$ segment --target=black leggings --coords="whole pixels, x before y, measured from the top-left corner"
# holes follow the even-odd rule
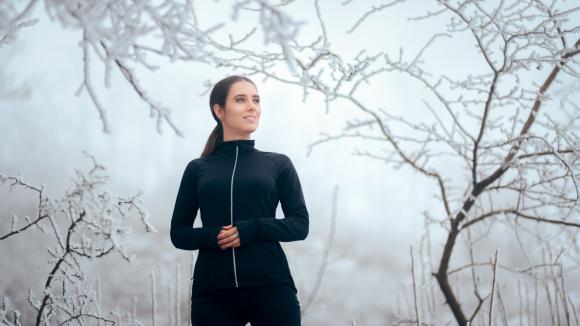
[[[225,289],[202,297],[192,298],[191,311],[191,318],[192,326],[212,326],[217,325],[230,326],[245,326],[248,322],[253,326],[267,326],[271,325],[290,326],[300,326],[300,306],[295,292],[289,287],[269,287],[267,288],[239,288]]]

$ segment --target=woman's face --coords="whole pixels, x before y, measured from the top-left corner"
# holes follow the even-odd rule
[[[258,127],[261,113],[260,100],[256,88],[252,83],[245,81],[238,81],[231,85],[225,105],[227,109],[223,110],[217,103],[214,107],[214,111],[222,123],[224,131],[224,141],[235,139],[249,139],[251,133],[255,131]]]

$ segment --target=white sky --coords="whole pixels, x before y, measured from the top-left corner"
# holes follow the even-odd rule
[[[24,179],[34,184],[46,184],[49,195],[58,196],[68,187],[75,168],[88,168],[89,162],[80,151],[86,150],[107,167],[113,193],[128,195],[143,190],[145,202],[159,233],[144,235],[139,227],[134,233],[144,247],[151,243],[160,251],[141,253],[139,257],[153,264],[187,258],[187,254],[172,247],[169,241],[169,224],[179,180],[187,162],[200,154],[214,123],[208,105],[209,93],[199,97],[204,90],[203,82],[210,78],[215,82],[226,75],[236,73],[194,63],[167,63],[162,59],[160,69],[154,73],[139,68],[139,79],[149,95],[173,111],[174,120],[186,136],[179,139],[165,124],[162,136],[155,131],[155,120],[149,118],[148,106],[139,99],[117,70],[113,71],[111,89],[104,89],[103,66],[92,53],[92,82],[110,119],[112,135],[102,133],[98,114],[85,91],[80,97],[73,96],[82,81],[82,49],[77,45],[82,35],[78,30],[63,27],[45,16],[43,3],[34,13],[41,20],[37,25],[21,30],[14,44],[0,48],[4,84],[9,86],[28,85],[33,93],[28,99],[0,99],[0,172],[12,176],[22,171]],[[434,182],[405,169],[396,170],[378,161],[352,155],[356,146],[379,154],[385,146],[346,139],[318,146],[310,157],[306,157],[307,145],[317,140],[319,131],[336,135],[350,117],[365,117],[345,102],[333,102],[330,115],[326,115],[322,96],[313,93],[303,104],[302,89],[254,77],[261,95],[263,112],[258,131],[253,135],[258,149],[285,153],[291,157],[299,173],[311,219],[311,234],[305,243],[285,244],[296,282],[308,287],[315,274],[309,262],[318,262],[316,257],[306,259],[297,253],[307,251],[315,256],[320,255],[329,223],[332,190],[335,183],[340,186],[338,212],[337,247],[358,257],[377,273],[361,279],[356,265],[349,266],[350,260],[328,272],[345,290],[353,286],[359,289],[346,304],[345,315],[358,310],[368,315],[369,326],[377,309],[377,285],[387,300],[393,300],[403,283],[408,285],[409,245],[417,246],[423,232],[421,212],[427,210],[436,215],[442,213],[441,205],[431,197],[436,190]],[[428,21],[410,22],[405,17],[423,15],[430,8],[416,1],[370,17],[354,35],[344,33],[368,8],[379,1],[354,1],[347,7],[336,6],[334,1],[320,1],[332,49],[350,59],[365,47],[371,53],[385,51],[392,58],[397,58],[399,47],[405,48],[404,54],[408,60],[437,32],[444,32],[447,16]],[[429,114],[421,100],[437,103],[423,86],[406,76],[390,73],[373,78],[373,84],[361,87],[357,97],[370,107],[380,107],[394,114],[404,113],[409,117]],[[449,76],[458,77],[485,71],[481,59],[475,51],[473,39],[464,34],[441,39],[425,55],[425,67],[435,75],[445,71]],[[287,7],[291,16],[308,21],[300,33],[302,43],[312,42],[320,30],[311,1],[299,1]],[[227,21],[229,14],[222,3],[196,1],[200,25],[209,27],[220,21]],[[16,199],[0,188],[0,214],[5,215],[32,213],[28,208],[15,208]],[[466,180],[456,165],[449,163],[441,172],[461,185]],[[235,32],[249,30],[256,20],[250,17],[237,23]],[[15,262],[14,269],[37,267],[39,261]],[[329,298],[327,310],[320,308],[319,316],[326,316],[337,308]],[[323,296],[341,292],[322,287]],[[6,229],[8,220],[4,217],[1,231]],[[345,284],[344,279],[355,280],[360,283]],[[373,318],[381,318],[388,314],[383,311]],[[437,259],[441,248],[436,240]],[[258,33],[256,45],[262,41]],[[541,71],[536,77],[546,76]]]

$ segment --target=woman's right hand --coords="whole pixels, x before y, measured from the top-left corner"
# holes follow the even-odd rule
[[[223,250],[230,248],[240,247],[240,242],[239,235],[237,227],[230,224],[231,225],[223,226],[219,233],[217,237],[218,243],[219,248]]]

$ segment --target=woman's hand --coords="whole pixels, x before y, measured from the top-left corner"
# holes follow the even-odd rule
[[[234,248],[240,246],[240,242],[239,235],[237,227],[230,224],[231,225],[223,226],[219,233],[217,237],[218,241],[218,246],[223,250],[231,247]]]

